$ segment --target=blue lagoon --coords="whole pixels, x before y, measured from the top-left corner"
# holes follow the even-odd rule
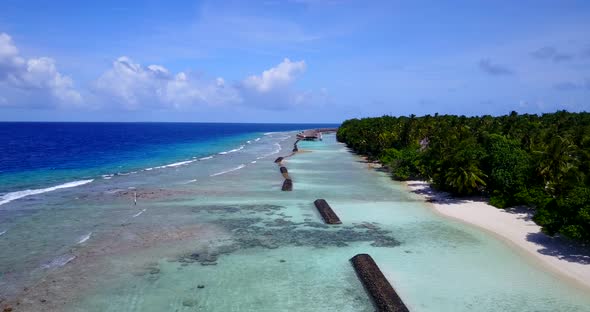
[[[329,134],[320,141],[300,141],[299,152],[284,160],[293,181],[293,192],[280,192],[283,179],[274,161],[276,157],[290,155],[300,126],[277,126],[275,131],[254,128],[214,138],[152,144],[119,152],[128,162],[101,161],[106,155],[93,156],[94,164],[83,163],[82,157],[66,169],[44,164],[28,170],[26,176],[18,172],[3,172],[3,200],[0,211],[0,298],[17,311],[372,311],[373,305],[348,260],[358,253],[370,253],[411,311],[590,311],[590,297],[587,292],[547,272],[498,239],[478,229],[439,216],[400,183],[392,181],[387,174],[373,169]],[[342,225],[325,225],[313,204],[318,197],[326,199],[341,219]],[[25,186],[32,190],[65,184],[70,177],[86,182],[45,192],[30,192],[20,197],[13,195]],[[52,175],[49,167],[55,167],[52,186],[35,182]]]

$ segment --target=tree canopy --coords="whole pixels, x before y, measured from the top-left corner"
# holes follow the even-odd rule
[[[550,235],[559,234],[590,243],[590,113],[573,113],[559,111],[555,113],[539,115],[512,112],[508,115],[496,117],[488,116],[471,117],[450,115],[396,117],[388,116],[346,120],[339,128],[337,138],[358,153],[366,155],[373,160],[379,160],[391,169],[393,178],[400,180],[424,179],[429,181],[437,188],[459,196],[481,194],[489,196],[491,204],[501,208],[518,205],[528,205],[536,209],[534,220]]]

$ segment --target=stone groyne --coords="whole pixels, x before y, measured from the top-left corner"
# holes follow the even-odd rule
[[[366,254],[358,254],[350,259],[359,278],[372,299],[377,311],[384,312],[409,312],[409,310],[386,278],[370,255]]]
[[[292,191],[293,189],[293,183],[291,179],[285,179],[282,186],[281,190],[284,191]]]
[[[275,159],[274,163],[276,163],[279,167],[281,173],[284,179],[281,189],[283,191],[292,191],[293,189],[293,182],[291,178],[288,173],[288,169],[282,164],[285,159],[294,155],[298,152],[298,148],[297,143],[301,140],[297,139],[294,143],[293,145],[293,149],[292,153],[286,156],[282,156]]]
[[[282,166],[279,168],[282,175],[283,175],[284,179],[290,179],[290,177],[289,177],[287,168],[283,166]]]
[[[318,211],[324,220],[326,224],[341,224],[342,222],[327,202],[326,200],[322,199],[318,199],[314,201],[314,203]]]

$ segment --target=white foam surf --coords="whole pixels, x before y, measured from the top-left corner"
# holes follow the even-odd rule
[[[4,235],[7,231],[8,230],[5,230],[0,232],[0,236]]]
[[[108,179],[107,180],[112,178],[114,175],[112,174],[104,174],[106,175],[102,175],[103,180],[104,179]]]
[[[245,148],[245,145],[241,145],[241,146],[235,149],[230,150],[229,153],[231,153],[239,151]]]
[[[260,141],[261,138],[257,138],[253,141],[257,142]]]
[[[255,160],[250,162],[252,163],[253,164],[254,164],[258,161]]]
[[[206,156],[208,157],[203,157],[198,159],[199,161],[208,160],[214,158],[213,156]]]
[[[232,150],[221,152],[217,153],[220,155],[226,155],[231,153],[235,153],[235,152],[243,150],[246,145],[240,145],[240,147],[232,149]]]
[[[92,232],[89,233],[83,236],[79,239],[78,244],[81,244],[85,242],[89,239],[90,239],[90,238],[92,234]]]
[[[225,155],[231,153],[237,152],[245,148],[245,145],[241,145],[241,146],[235,149],[234,149],[228,151],[224,151],[217,154],[221,155]]]
[[[196,160],[186,160],[188,161],[183,161],[174,163],[161,166],[155,167],[155,169],[162,169],[176,167],[186,165],[191,163],[195,161]]]
[[[244,163],[243,165],[242,163],[240,166],[230,169],[209,175],[212,177],[221,175],[238,170],[239,170],[245,167]]]
[[[191,179],[191,180],[180,182],[178,183],[181,184],[188,184],[193,183],[197,181],[197,179]]]
[[[94,181],[92,178],[87,180],[82,180],[70,182],[55,186],[41,189],[31,189],[13,192],[5,194],[0,197],[0,205],[2,205],[18,199],[32,195],[35,195],[53,191],[60,189],[69,188],[75,187],[90,183]]]
[[[133,215],[132,217],[135,218],[139,216],[145,212],[147,210],[145,209],[144,209],[139,212]]]
[[[76,256],[70,254],[66,254],[58,257],[42,265],[42,268],[48,269],[52,268],[65,266],[66,264],[70,262],[76,258]]]
[[[258,160],[274,155],[279,153],[282,149],[282,148],[279,143],[274,143],[275,146],[277,146],[277,148],[271,152],[267,154],[265,154],[261,156],[257,157],[257,161]]]
[[[106,194],[113,194],[126,190],[124,189],[117,188],[113,189],[110,189],[106,191],[103,192]]]

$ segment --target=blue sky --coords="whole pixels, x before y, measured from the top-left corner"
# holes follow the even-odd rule
[[[0,6],[0,120],[296,122],[339,122],[347,118],[368,116],[446,113],[472,115],[490,114],[499,115],[512,111],[538,113],[559,110],[590,111],[590,1],[406,1],[299,0],[283,1],[44,1],[4,0]]]

